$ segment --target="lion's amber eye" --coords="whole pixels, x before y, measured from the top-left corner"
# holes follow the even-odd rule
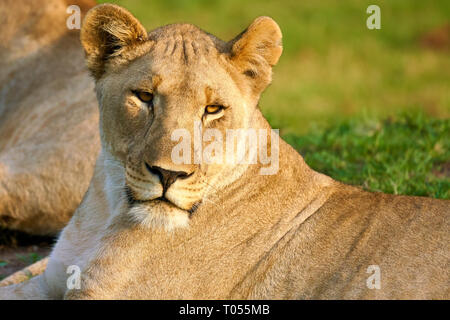
[[[224,107],[220,105],[208,105],[207,107],[206,105],[205,112],[208,114],[216,114],[220,112]]]
[[[148,92],[142,91],[138,91],[140,92],[136,92],[136,96],[143,102],[145,103],[149,103],[151,102],[153,98],[153,94]]]

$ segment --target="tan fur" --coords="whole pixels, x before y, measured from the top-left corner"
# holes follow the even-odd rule
[[[83,52],[79,44],[79,31],[66,28],[67,8],[70,4],[79,4],[83,15],[94,1],[73,1],[51,0],[47,1],[3,0],[0,4],[0,20],[2,24],[0,35],[0,226],[37,234],[55,234],[65,226],[87,190],[99,148],[98,125],[98,113],[93,86],[84,62]]]
[[[0,287],[7,286],[20,283],[26,281],[35,276],[42,274],[45,270],[48,262],[48,258],[44,258],[33,264],[23,269],[16,272],[11,275],[0,281]]]
[[[0,288],[0,298],[126,299],[215,299],[392,298],[449,298],[448,283],[449,201],[371,193],[335,181],[310,169],[297,152],[281,140],[279,150],[279,171],[272,175],[260,175],[262,165],[200,165],[174,164],[170,152],[176,143],[169,138],[175,128],[192,129],[195,120],[201,119],[204,127],[215,128],[222,132],[228,128],[271,128],[257,107],[258,97],[271,80],[271,69],[281,54],[281,34],[275,22],[267,17],[259,18],[242,34],[227,44],[191,25],[170,25],[150,32],[143,43],[139,40],[141,25],[126,11],[115,6],[103,5],[91,10],[86,17],[83,41],[91,71],[96,77],[96,86],[100,109],[100,127],[102,148],[89,189],[82,203],[61,235],[51,255],[45,273],[26,283]],[[94,46],[104,41],[95,36],[99,28],[115,34],[114,26],[121,28],[130,21],[137,24],[129,26],[130,32],[119,32],[132,39],[120,39],[120,43],[130,43],[132,48],[111,46],[121,51],[101,56]],[[188,178],[176,181],[165,193],[169,202],[157,200],[161,193],[161,185],[155,174],[146,169],[146,164],[191,174]],[[76,264],[81,270],[81,289],[67,290],[67,268]],[[368,265],[378,265],[381,270],[381,290],[366,287]],[[146,90],[154,93],[154,106],[150,108],[134,96],[134,90]],[[220,114],[203,116],[205,106],[216,102],[229,107]]]

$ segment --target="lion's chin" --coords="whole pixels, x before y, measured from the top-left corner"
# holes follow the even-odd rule
[[[167,231],[171,231],[177,228],[184,228],[188,226],[190,213],[188,210],[184,210],[165,200],[156,199],[151,201],[135,204],[129,209],[129,214],[134,221],[146,227],[157,229],[163,229]]]

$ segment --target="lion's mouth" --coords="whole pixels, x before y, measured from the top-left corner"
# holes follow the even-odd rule
[[[162,196],[160,197],[149,201],[154,201],[152,202],[158,201],[166,203],[176,207],[178,207],[164,196]],[[182,209],[181,207],[180,209]]]
[[[125,188],[125,192],[128,204],[130,208],[136,205],[155,204],[159,203],[158,202],[171,207],[185,211],[191,216],[197,209],[200,203],[196,203],[190,208],[186,209],[179,206],[174,203],[165,197],[164,195],[160,197],[154,199],[148,200],[141,200],[134,198],[133,194],[131,190],[127,185]]]
[[[151,202],[158,201],[164,202],[170,204],[174,206],[176,206],[176,205],[169,201],[164,195],[160,197],[154,199],[148,200],[141,200],[137,199],[133,196],[133,192],[131,190],[127,185],[125,188],[125,192],[127,199],[127,201],[130,207],[136,204],[143,204]]]

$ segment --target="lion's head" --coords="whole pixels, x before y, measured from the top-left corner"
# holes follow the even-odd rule
[[[86,53],[88,67],[95,79],[100,111],[100,127],[103,151],[111,161],[116,162],[116,171],[123,171],[124,182],[120,187],[127,195],[133,214],[145,220],[150,213],[153,222],[163,223],[168,227],[186,223],[189,216],[207,197],[209,193],[220,192],[220,188],[238,178],[246,165],[216,161],[198,161],[199,149],[208,148],[208,142],[225,139],[228,129],[264,128],[257,105],[261,93],[271,81],[272,66],[276,64],[282,52],[280,28],[272,19],[267,17],[259,17],[243,32],[230,42],[225,42],[189,24],[177,24],[165,26],[148,33],[136,18],[123,8],[113,5],[99,5],[88,12],[81,31],[81,40]],[[180,150],[179,142],[190,138],[188,150]],[[200,145],[195,146],[194,140],[199,133],[209,131],[200,140]],[[216,156],[219,149],[211,153]]]

